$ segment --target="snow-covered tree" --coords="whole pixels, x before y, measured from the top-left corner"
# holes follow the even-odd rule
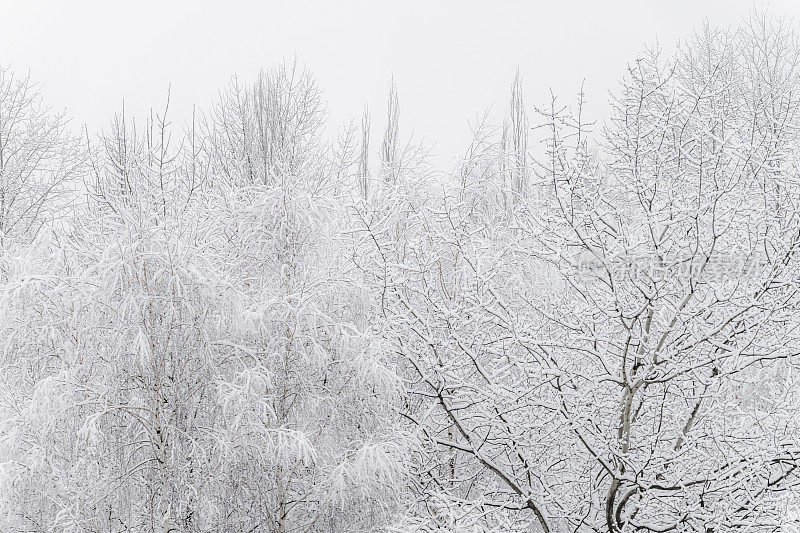
[[[75,140],[67,130],[67,120],[63,114],[54,113],[43,103],[39,86],[34,83],[27,74],[23,76],[17,75],[8,67],[0,66],[0,245],[11,238],[32,239],[43,225],[53,222],[63,211],[68,201],[65,195],[72,187],[80,169],[81,157]]]
[[[792,25],[756,14],[733,31],[704,27],[669,56],[649,48],[627,67],[603,125],[588,129],[583,89],[574,108],[553,99],[535,110],[544,148],[536,155],[519,74],[500,127],[479,115],[466,153],[453,171],[432,173],[426,150],[400,138],[397,90],[391,82],[383,144],[370,155],[370,114],[328,131],[321,91],[309,71],[293,61],[261,72],[253,84],[234,79],[208,111],[196,111],[181,130],[168,120],[169,104],[136,121],[123,109],[104,132],[77,148],[62,117],[49,113],[31,83],[0,70],[0,530],[14,532],[416,532],[673,533],[772,532],[796,521],[800,500],[800,423],[797,419],[800,292],[800,42]]]

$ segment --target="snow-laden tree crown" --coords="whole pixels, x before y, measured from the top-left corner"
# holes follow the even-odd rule
[[[185,125],[170,122],[169,99],[143,118],[121,109],[100,135],[77,134],[44,103],[36,83],[9,68],[0,69],[0,532],[318,532],[769,533],[800,528],[800,222],[800,39],[795,25],[755,15],[733,30],[703,27],[668,56],[650,48],[629,63],[602,122],[591,122],[582,112],[585,95],[528,105],[521,77],[514,77],[502,124],[479,121],[456,169],[435,169],[402,120],[402,86],[391,82],[387,110],[370,110],[337,129],[327,125],[323,95],[311,73],[296,61],[278,65],[249,80],[236,79]]]

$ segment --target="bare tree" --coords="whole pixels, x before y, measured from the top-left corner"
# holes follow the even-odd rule
[[[369,191],[369,151],[370,129],[370,117],[368,107],[365,106],[362,117],[361,126],[361,140],[359,158],[358,176],[360,180],[360,190],[364,199],[367,199]]]
[[[475,216],[479,203],[470,195],[448,195],[419,207],[404,241],[405,261],[387,260],[394,245],[377,231],[369,230],[385,268],[380,280],[389,338],[406,361],[409,398],[404,415],[422,440],[416,459],[420,508],[406,523],[409,529],[528,531],[773,531],[787,519],[786,511],[800,501],[793,389],[797,385],[798,231],[796,166],[791,155],[798,145],[797,36],[785,24],[757,16],[733,33],[705,29],[667,60],[653,49],[632,64],[613,103],[613,114],[593,152],[586,136],[585,120],[554,103],[541,113],[551,133],[538,176],[551,182],[551,194],[542,211],[530,212],[522,201],[515,208],[515,217],[524,229],[518,233]]]
[[[398,172],[399,140],[399,105],[396,86],[393,76],[389,86],[389,92],[387,106],[387,123],[381,148],[381,161],[385,177],[391,183],[396,181]]]
[[[512,86],[509,111],[507,122],[504,128],[504,137],[507,137],[507,147],[510,157],[510,166],[508,170],[510,178],[510,186],[516,198],[527,198],[529,191],[528,137],[529,128],[527,114],[522,96],[522,85],[519,70],[517,70]]]
[[[205,126],[209,137],[208,150],[212,153],[209,157],[219,165],[218,173],[238,185],[273,184],[283,179],[292,179],[313,174],[309,167],[320,164],[322,149],[320,137],[325,115],[320,91],[310,72],[295,61],[260,71],[257,81],[251,87],[242,87],[235,76],[228,90],[222,93],[210,116],[210,122]]]
[[[44,105],[38,86],[31,81],[29,75],[18,77],[7,67],[0,67],[0,244],[10,237],[28,239],[34,237],[42,226],[54,220],[70,200],[64,195],[70,189],[70,181],[76,177],[81,162],[77,144],[67,131],[67,121],[64,114],[55,114]]]

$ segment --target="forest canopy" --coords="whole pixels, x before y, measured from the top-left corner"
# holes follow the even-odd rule
[[[144,117],[130,117],[124,107],[98,135],[74,131],[66,114],[54,113],[29,75],[0,67],[0,530],[11,532],[525,532],[564,533],[772,532],[800,524],[800,60],[799,30],[788,21],[755,14],[733,29],[702,27],[668,54],[649,47],[628,63],[603,120],[590,121],[583,111],[586,94],[531,102],[519,73],[512,81],[502,121],[474,123],[472,140],[455,169],[437,169],[402,119],[402,80],[390,81],[386,110],[369,110],[328,134],[323,90],[300,61],[286,61],[245,80],[234,76],[216,100],[179,125],[170,120],[169,96]],[[372,128],[382,133],[380,145],[370,145]]]

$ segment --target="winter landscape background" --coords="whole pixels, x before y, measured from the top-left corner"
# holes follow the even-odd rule
[[[51,104],[35,72],[1,54],[0,81],[0,532],[466,532],[623,533],[795,531],[800,523],[800,45],[800,26],[777,11],[758,7],[727,25],[692,19],[676,45],[642,41],[618,67],[610,94],[592,95],[580,79],[569,93],[546,90],[547,82],[523,74],[531,65],[507,72],[504,96],[480,114],[466,108],[469,138],[452,164],[445,152],[457,142],[435,143],[405,120],[404,88],[416,82],[387,75],[381,105],[357,106],[351,119],[333,122],[325,90],[300,56],[231,77],[208,102],[181,102],[168,83],[147,111],[125,102],[97,128]]]

